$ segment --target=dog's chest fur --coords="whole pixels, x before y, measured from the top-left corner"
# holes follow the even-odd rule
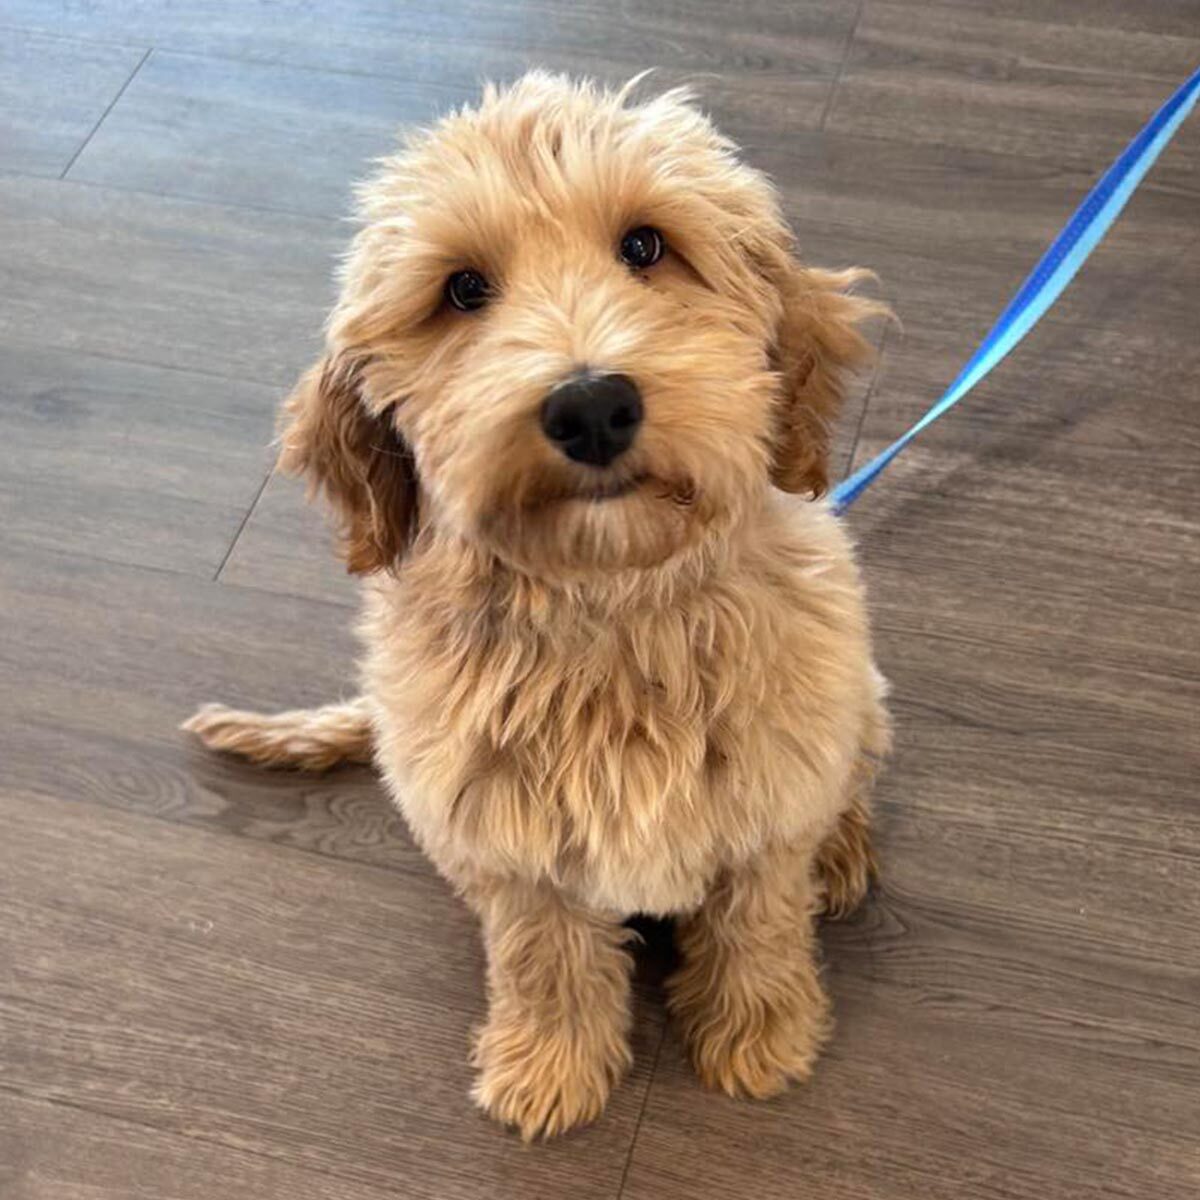
[[[847,551],[791,552],[785,543],[771,558],[742,555],[739,566],[598,598],[581,590],[552,592],[481,571],[468,555],[437,546],[415,555],[399,577],[377,587],[368,600],[366,682],[376,713],[380,765],[417,838],[442,871],[462,886],[495,874],[546,878],[598,906],[625,912],[685,911],[698,903],[719,868],[758,852],[768,841],[822,833],[837,816],[838,778],[848,775],[858,751],[871,683],[857,588]]]

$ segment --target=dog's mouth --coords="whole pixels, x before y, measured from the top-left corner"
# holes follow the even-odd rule
[[[573,570],[653,566],[693,541],[708,526],[712,515],[704,495],[694,479],[682,473],[674,477],[632,467],[624,471],[562,473],[525,479],[523,493],[489,505],[482,522],[482,531],[503,556],[527,569]]]
[[[661,501],[668,501],[679,508],[688,508],[695,504],[698,494],[697,487],[690,481],[671,481],[648,472],[641,472],[628,476],[564,488],[542,498],[543,503],[560,502],[574,500],[594,504],[602,504],[640,492]]]
[[[571,501],[579,501],[590,504],[604,504],[629,495],[650,483],[653,478],[648,472],[590,480],[558,480],[554,484],[535,488],[524,499],[523,507],[530,509],[547,507]]]
[[[566,495],[563,499],[577,499],[595,503],[602,503],[628,495],[650,480],[649,474],[641,473],[627,478],[603,481],[589,487],[582,487]]]
[[[628,517],[646,531],[663,510],[690,518],[702,508],[700,490],[690,478],[672,478],[646,470],[634,470],[627,472],[606,472],[591,478],[584,472],[568,478],[542,479],[527,488],[508,512],[507,521],[546,523],[571,529],[576,518],[589,521],[603,517],[606,524]],[[505,506],[493,516],[497,528],[505,519],[501,514]]]

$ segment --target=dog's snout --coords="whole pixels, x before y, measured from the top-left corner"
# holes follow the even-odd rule
[[[546,397],[541,410],[541,425],[546,437],[573,461],[601,467],[608,466],[632,445],[643,416],[643,405],[637,385],[628,376],[584,371],[572,376],[556,387]]]

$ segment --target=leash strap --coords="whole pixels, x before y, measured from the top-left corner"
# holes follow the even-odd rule
[[[931,424],[954,405],[1008,355],[1054,303],[1113,224],[1136,188],[1200,97],[1200,71],[1199,67],[1155,114],[1100,179],[1040,259],[953,383],[920,419],[887,448],[836,486],[831,493],[831,508],[841,515],[922,430]]]

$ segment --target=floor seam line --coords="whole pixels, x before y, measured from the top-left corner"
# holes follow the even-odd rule
[[[208,577],[208,570],[193,570],[100,555],[74,547],[70,548],[40,545],[27,542],[8,541],[0,543],[0,549],[25,551],[69,560],[85,562],[132,572],[142,572],[175,580],[191,580],[210,584],[215,581]],[[267,598],[273,598],[332,609],[353,614],[357,607],[355,600],[339,600],[292,591],[282,590],[244,582],[220,580],[220,585],[232,592],[251,593]]]
[[[872,399],[882,372],[883,362],[890,330],[890,323],[884,326],[872,374],[863,403],[848,456],[843,467],[843,476],[848,476],[852,471]]]
[[[632,1133],[615,1200],[622,1200],[624,1195],[636,1147],[645,1116],[651,1091],[656,1078],[659,1064],[667,1036],[669,1021],[664,1019],[650,1071],[645,1091],[643,1095],[634,1129]]]
[[[274,473],[274,466],[268,471],[256,492],[210,582],[221,583],[220,577],[245,529]]]
[[[236,372],[224,373],[123,355],[107,353],[76,345],[42,342],[36,342],[24,337],[19,336],[4,340],[4,348],[10,355],[17,352],[80,356],[94,358],[106,362],[122,364],[146,369],[179,373],[229,383],[242,384],[271,390],[277,394],[284,383],[251,377]]]
[[[841,82],[845,68],[861,19],[866,0],[860,0],[843,46],[842,52],[835,75],[826,98],[817,127],[817,132],[824,132],[828,118],[833,107],[834,99]]]
[[[96,189],[120,195],[143,196],[168,201],[234,210],[322,223],[329,225],[352,227],[357,219],[353,214],[350,191],[352,185],[347,181],[347,208],[343,215],[335,215],[273,205],[251,203],[234,199],[132,186],[105,181],[61,175],[56,180],[73,186]],[[21,177],[21,173],[11,172],[12,177]],[[31,176],[37,178],[56,178],[52,176]]]
[[[90,144],[96,134],[122,97],[131,83],[138,74],[154,50],[154,46],[150,46],[146,51],[101,115],[58,177],[60,182],[65,180],[69,172],[75,165],[81,155]]]

